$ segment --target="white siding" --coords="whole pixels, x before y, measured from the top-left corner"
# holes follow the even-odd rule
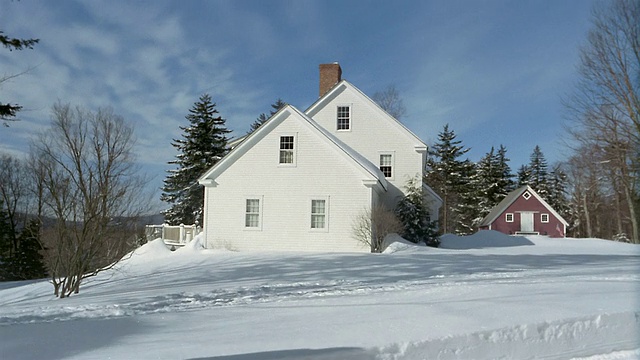
[[[213,187],[206,187],[207,210],[205,222],[207,247],[212,248],[224,247],[236,250],[356,251],[370,252],[370,248],[352,239],[352,225],[354,217],[371,205],[372,198],[376,196],[373,191],[362,183],[364,176],[355,164],[345,159],[334,146],[312,131],[306,124],[290,115],[251,148],[214,180],[217,185]],[[262,201],[261,230],[245,229],[245,199],[259,197]],[[327,199],[327,231],[311,229],[311,199]],[[280,135],[295,135],[295,166],[278,164]]]
[[[336,94],[332,98],[328,103],[313,109],[307,114],[331,133],[375,164],[379,165],[380,153],[394,153],[394,160],[393,177],[386,180],[391,184],[385,203],[389,206],[394,206],[409,177],[422,176],[424,167],[424,154],[416,151],[415,145],[425,145],[416,138],[414,142],[412,137],[391,118],[349,84]],[[351,105],[351,126],[349,131],[337,131],[337,106]]]

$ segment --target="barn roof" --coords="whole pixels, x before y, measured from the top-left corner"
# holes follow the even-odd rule
[[[479,225],[480,227],[487,226],[491,224],[517,199],[527,190],[531,194],[546,208],[558,219],[566,226],[568,226],[568,222],[559,214],[543,199],[529,186],[525,185],[511,192],[497,205],[493,208],[490,212],[482,221]]]

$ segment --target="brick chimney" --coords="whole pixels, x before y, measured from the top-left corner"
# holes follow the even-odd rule
[[[327,64],[320,64],[319,67],[320,72],[319,91],[319,96],[321,97],[325,95],[334,85],[341,81],[342,70],[338,62]]]

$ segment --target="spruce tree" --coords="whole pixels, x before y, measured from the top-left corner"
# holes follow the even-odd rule
[[[509,164],[510,159],[506,155],[507,149],[501,144],[496,155],[496,164],[498,168],[497,171],[500,175],[496,189],[495,198],[496,204],[503,200],[509,192],[515,190],[515,181],[513,180],[514,176],[510,167]]]
[[[11,274],[11,265],[13,241],[13,236],[12,227],[10,226],[7,214],[5,210],[3,201],[0,198],[0,280],[4,281],[12,279]]]
[[[453,232],[458,235],[470,235],[476,231],[476,226],[480,221],[478,213],[478,203],[482,197],[481,192],[482,187],[477,172],[476,164],[466,159],[462,164],[461,170],[464,181],[461,182],[456,190],[459,199],[452,209],[456,219]]]
[[[562,169],[561,165],[557,164],[553,168],[549,175],[548,183],[549,187],[549,192],[547,198],[545,199],[553,209],[566,219],[568,219],[570,214],[569,202],[567,198],[567,175]]]
[[[19,245],[16,253],[10,262],[12,277],[15,280],[39,279],[46,277],[46,271],[44,263],[44,259],[41,253],[42,249],[39,238],[39,230],[40,228],[38,220],[31,220],[21,232],[19,238]]]
[[[518,182],[517,183],[518,187],[521,187],[527,185],[531,185],[531,169],[526,165],[521,165],[517,173]]]
[[[440,242],[437,236],[436,225],[432,222],[425,199],[422,188],[421,180],[413,178],[408,180],[405,189],[405,195],[397,204],[395,211],[396,216],[403,223],[403,231],[402,236],[409,241],[416,243],[423,242],[428,246],[437,247]]]
[[[546,159],[539,146],[536,145],[530,157],[530,162],[528,167],[530,171],[530,175],[529,184],[542,198],[546,199],[549,195],[548,176],[548,167]]]
[[[266,115],[265,113],[261,113],[253,124],[252,123],[250,129],[246,135],[250,134],[256,130],[265,122],[287,104],[282,100],[283,99],[278,98],[275,103],[271,105],[272,110],[270,111],[270,115]]]
[[[494,147],[480,160],[476,166],[477,174],[477,187],[478,195],[476,209],[477,216],[474,225],[478,225],[479,223],[514,187],[513,175],[508,164],[509,160],[506,155],[506,149],[502,144],[496,153]]]
[[[467,153],[470,149],[464,147],[458,139],[457,141],[455,131],[449,129],[448,123],[438,135],[438,142],[433,145],[429,151],[426,166],[425,182],[431,186],[439,195],[443,199],[443,204],[440,211],[439,223],[441,232],[445,233],[455,230],[457,220],[453,210],[457,205],[460,199],[460,195],[464,190],[460,189],[466,184],[469,168],[469,164],[468,160],[459,160],[463,155]]]
[[[215,105],[209,94],[204,94],[194,104],[186,118],[189,122],[189,126],[180,128],[183,132],[182,139],[174,139],[172,145],[179,151],[175,160],[168,162],[172,165],[176,165],[177,169],[169,170],[162,189],[161,200],[168,203],[172,206],[164,212],[166,222],[173,225],[186,224],[203,225],[204,190],[197,182],[198,178],[207,170],[221,159],[228,151],[227,145],[228,141],[227,134],[231,132],[226,127],[226,120],[219,115]]]

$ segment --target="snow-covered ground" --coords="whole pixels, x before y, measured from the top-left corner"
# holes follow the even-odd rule
[[[469,237],[444,236],[441,249],[412,246],[397,241],[383,254],[251,253],[199,250],[198,241],[172,253],[158,240],[145,245],[116,268],[86,281],[79,294],[63,300],[52,297],[52,286],[45,281],[0,283],[0,359],[353,359],[580,359],[599,360],[640,359],[640,246],[593,239],[550,239],[543,237],[509,237],[487,230]]]

